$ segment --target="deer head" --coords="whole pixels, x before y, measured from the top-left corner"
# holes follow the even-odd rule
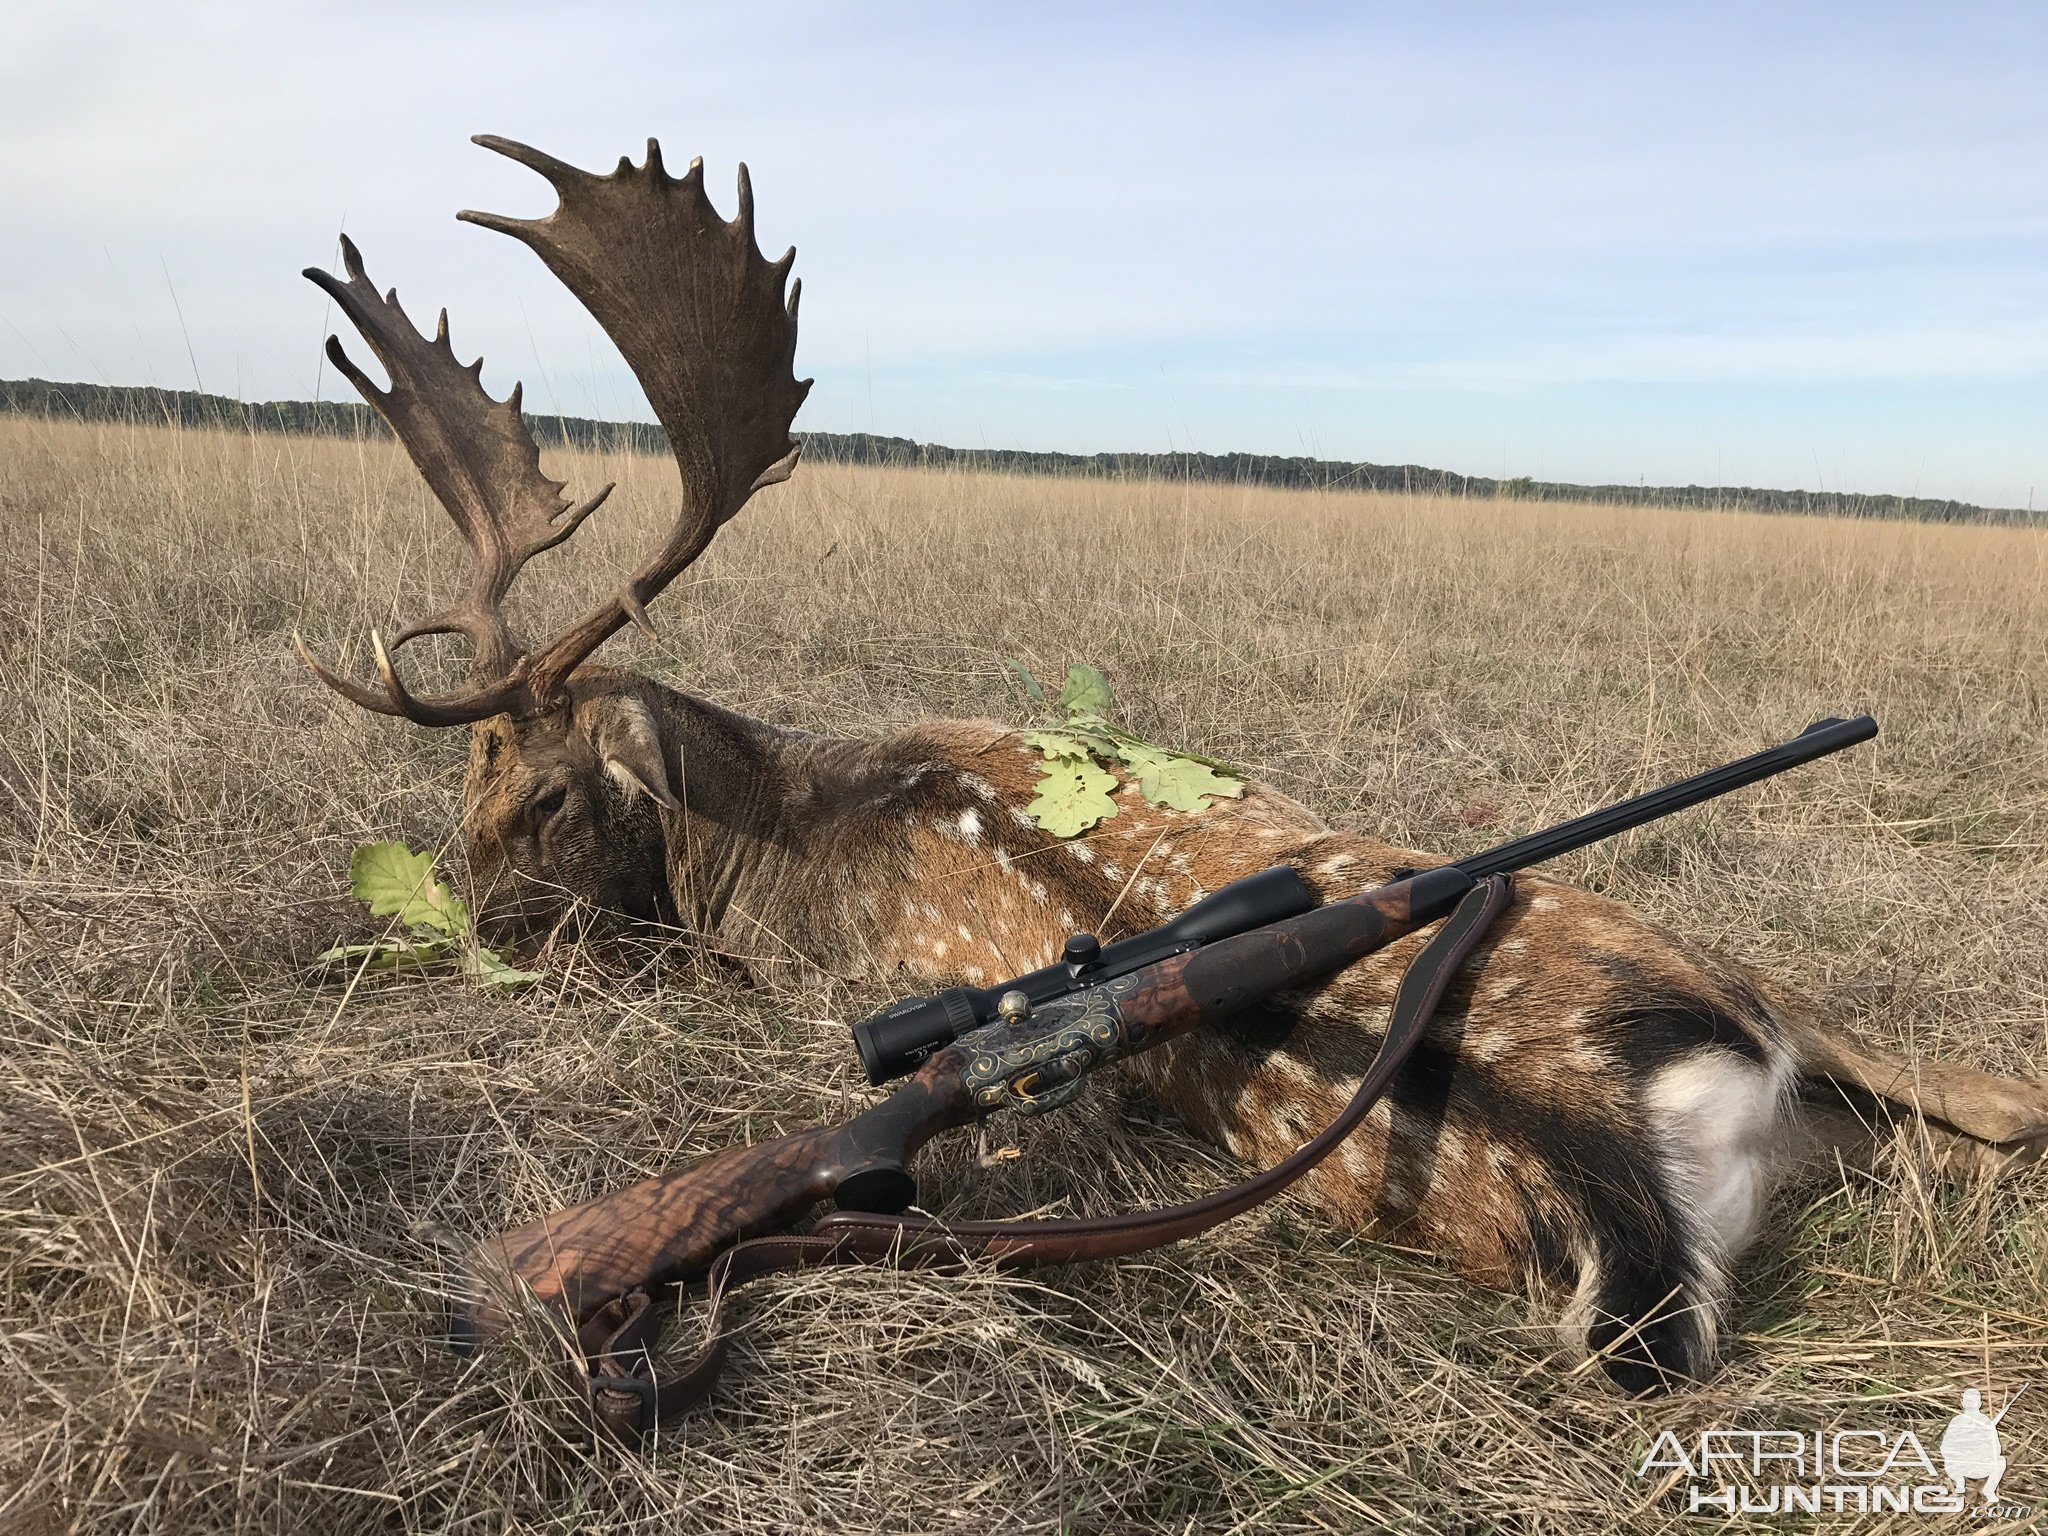
[[[445,309],[431,341],[413,326],[393,291],[380,296],[351,241],[341,243],[346,280],[314,268],[305,274],[330,294],[384,365],[390,387],[380,389],[330,336],[327,355],[388,423],[472,550],[471,576],[459,602],[385,640],[373,632],[376,685],[337,676],[294,639],[309,668],[356,705],[432,727],[473,726],[466,804],[473,871],[487,891],[513,888],[517,916],[543,921],[576,899],[645,918],[664,914],[672,898],[663,817],[702,816],[728,825],[754,795],[743,771],[691,775],[687,797],[677,782],[694,756],[728,770],[751,742],[750,723],[628,672],[586,664],[599,645],[631,621],[652,633],[645,607],[684,571],[757,490],[790,477],[799,453],[788,429],[811,384],[792,377],[800,283],[785,287],[795,250],[770,263],[756,248],[749,176],[741,165],[737,217],[720,219],[704,192],[701,160],[679,179],[667,174],[653,139],[642,167],[623,158],[610,176],[587,173],[522,144],[486,135],[474,141],[540,173],[559,197],[553,214],[532,221],[464,210],[457,217],[526,242],[599,321],[634,371],[667,436],[681,473],[681,509],[667,537],[611,599],[539,647],[514,632],[502,605],[525,563],[566,540],[607,498],[609,484],[577,503],[540,470],[538,448],[521,415],[519,386],[500,402],[481,387],[481,360],[464,367],[452,352]],[[411,639],[438,632],[464,635],[472,652],[467,687],[445,697],[421,697],[402,682],[394,656]]]

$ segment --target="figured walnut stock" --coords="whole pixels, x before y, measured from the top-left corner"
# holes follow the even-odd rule
[[[1128,1054],[1149,1049],[1199,1025],[1217,1023],[1271,996],[1318,981],[1449,912],[1474,885],[1470,876],[1449,865],[1332,902],[1300,915],[1212,943],[1134,974],[1142,983],[1117,1001],[1117,1011],[1129,1034]]]
[[[938,1131],[972,1122],[981,1114],[962,1089],[960,1051],[938,1052],[904,1087],[851,1121],[738,1148],[556,1213],[482,1242],[467,1255],[468,1294],[457,1303],[450,1330],[458,1347],[468,1347],[504,1331],[518,1288],[525,1287],[544,1305],[579,1326],[610,1300],[632,1291],[692,1279],[734,1243],[787,1226],[836,1192],[849,1177],[877,1168],[899,1167]]]

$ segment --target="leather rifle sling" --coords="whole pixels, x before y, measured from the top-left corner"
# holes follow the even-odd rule
[[[733,1288],[765,1275],[828,1264],[886,1264],[945,1270],[991,1259],[1007,1269],[1126,1256],[1201,1233],[1278,1195],[1325,1159],[1365,1118],[1424,1034],[1456,973],[1512,898],[1512,879],[1498,874],[1480,881],[1412,960],[1403,976],[1381,1045],[1348,1105],[1323,1132],[1274,1167],[1219,1192],[1178,1206],[1110,1217],[945,1222],[925,1215],[837,1212],[822,1219],[811,1234],[771,1236],[738,1243],[715,1259],[706,1273],[708,1344],[673,1370],[658,1370],[652,1354],[666,1315],[643,1290],[607,1302],[577,1333],[578,1359],[568,1374],[597,1434],[637,1449],[657,1425],[701,1402],[715,1386],[728,1354],[731,1334],[720,1322],[724,1300]]]

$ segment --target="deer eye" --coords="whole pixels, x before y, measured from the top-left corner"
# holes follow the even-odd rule
[[[531,804],[531,813],[537,826],[553,817],[564,805],[566,798],[566,787],[558,785],[539,795]]]

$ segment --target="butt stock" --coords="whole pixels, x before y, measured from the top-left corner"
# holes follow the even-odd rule
[[[630,1292],[693,1280],[734,1243],[784,1228],[834,1195],[857,1195],[868,1210],[902,1209],[914,1194],[904,1165],[932,1135],[980,1116],[962,1085],[963,1053],[951,1049],[934,1056],[916,1076],[890,1097],[842,1125],[821,1127],[735,1149],[549,1215],[478,1244],[468,1252],[450,1322],[450,1342],[464,1354],[502,1333],[522,1308],[521,1291],[578,1328],[607,1303]]]

